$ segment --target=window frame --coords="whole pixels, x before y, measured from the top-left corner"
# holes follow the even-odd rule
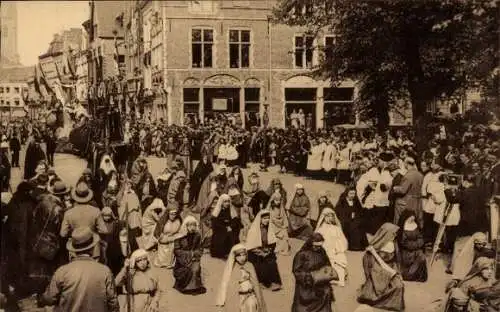
[[[293,69],[309,70],[313,68],[317,63],[317,51],[316,46],[317,42],[317,38],[313,36],[302,33],[295,33],[292,39],[293,49],[292,57],[293,57]],[[296,63],[297,44],[296,46],[297,37],[303,37],[302,52],[302,66],[298,66]],[[312,38],[312,54],[311,65],[307,66],[307,38]]]
[[[216,59],[216,31],[214,27],[202,26],[197,26],[191,28],[190,32],[188,33],[190,46],[189,50],[190,62],[190,69],[200,70],[207,69],[216,69]],[[204,66],[204,49],[205,41],[203,40],[204,30],[208,30],[212,31],[212,43],[211,41],[212,49],[212,63],[210,67]],[[199,67],[193,66],[193,44],[201,44],[201,63]],[[193,30],[201,30],[201,37],[202,41],[198,42],[199,41],[193,41]]]
[[[8,86],[6,87],[5,88],[5,93],[10,93],[10,87]]]
[[[14,92],[15,94],[19,94],[20,92],[20,88],[18,87],[14,87]]]
[[[326,61],[327,53],[328,55],[327,50],[328,46],[327,45],[327,40],[328,38],[332,38],[333,40],[333,46],[335,46],[336,42],[336,36],[332,34],[327,34],[326,36],[325,34],[323,41],[324,47],[323,56]]]
[[[15,101],[14,99],[14,105],[16,106],[20,106],[20,100],[16,99]]]
[[[185,110],[186,105],[198,105],[197,114],[199,114],[199,111],[201,103],[201,95],[202,89],[199,87],[182,87],[182,108],[183,116],[185,116],[185,114],[194,113],[192,112],[186,112],[186,108]],[[185,93],[186,95],[185,89],[197,89],[198,91],[198,100],[196,101],[185,101]]]
[[[257,112],[260,113],[261,95],[262,95],[261,92],[262,88],[260,87],[244,87],[244,93],[243,100],[244,104],[245,112],[248,112],[247,105],[258,105],[259,108]],[[250,100],[251,101],[247,101],[246,97],[247,93],[247,89],[257,89],[258,91],[258,97],[256,101]]]
[[[253,68],[253,34],[251,28],[241,27],[230,27],[227,32],[228,56],[228,68],[233,70],[244,69],[248,69]],[[238,67],[231,67],[231,54],[230,56],[231,49],[231,45],[238,45]],[[248,63],[248,67],[241,67],[242,55],[242,48],[243,44],[249,44]],[[250,39],[248,43],[241,41],[241,31],[249,31]],[[238,31],[238,42],[230,42],[230,35],[231,31]]]

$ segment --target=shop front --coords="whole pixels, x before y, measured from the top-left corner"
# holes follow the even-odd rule
[[[287,80],[282,82],[283,110],[283,125],[286,127],[300,127],[308,129],[329,128],[341,124],[356,124],[356,112],[354,108],[355,90],[354,83],[347,81],[333,88],[330,83],[326,81],[319,81],[307,76],[293,76]]]
[[[229,121],[234,124],[246,127],[257,126],[260,124],[261,100],[262,93],[261,83],[255,79],[248,79],[242,82],[235,77],[228,75],[215,75],[202,82],[193,78],[184,81],[182,92],[183,106],[182,104],[184,124],[192,124],[205,123],[212,119],[224,119]]]

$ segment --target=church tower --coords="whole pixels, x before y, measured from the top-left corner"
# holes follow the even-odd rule
[[[0,29],[1,33],[0,48],[0,64],[3,66],[16,66],[21,65],[19,60],[17,36],[18,19],[17,12],[17,3],[14,1],[0,1],[0,9],[1,13],[0,20]]]

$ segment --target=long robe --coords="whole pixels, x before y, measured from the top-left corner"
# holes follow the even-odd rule
[[[25,159],[24,168],[24,180],[28,180],[34,177],[36,174],[35,170],[39,162],[46,159],[45,153],[39,143],[32,142],[28,144],[25,155],[26,155]]]
[[[194,202],[198,198],[202,185],[205,180],[213,170],[213,165],[209,162],[205,164],[201,160],[197,165],[191,177],[190,182],[190,202]]]
[[[363,259],[363,267],[365,275],[365,282],[358,291],[358,302],[368,305],[375,308],[384,309],[392,311],[404,311],[404,287],[402,279],[399,274],[392,276],[382,267],[370,252],[365,252]],[[396,269],[397,265],[394,254],[386,254],[382,252],[379,252],[380,256],[391,268]]]
[[[400,263],[403,280],[408,281],[426,282],[428,277],[427,270],[426,259],[424,251],[424,239],[419,229],[418,228],[412,231],[403,230],[399,243],[401,259],[401,263]]]
[[[334,144],[328,144],[325,149],[322,161],[322,167],[325,172],[330,172],[331,170],[336,168],[336,164],[337,150]]]
[[[200,233],[194,232],[195,233],[190,233],[183,237],[174,241],[174,254],[176,259],[173,271],[173,273],[175,280],[174,288],[183,293],[188,294],[201,294],[206,292],[206,290],[202,283],[200,262],[203,251],[202,241]]]
[[[212,225],[213,235],[211,240],[210,251],[212,257],[225,259],[233,246],[239,243],[239,234],[241,227],[241,223],[240,219],[236,216],[231,216],[230,209],[222,209],[217,217],[212,216]]]
[[[174,254],[174,247],[175,235],[179,232],[181,225],[180,219],[175,219],[174,221],[168,220],[163,228],[163,232],[164,240],[160,237],[158,248],[158,252],[153,262],[155,266],[160,267],[173,268],[175,259]]]
[[[329,260],[324,249],[313,250],[311,246],[305,245],[294,257],[292,270],[295,277],[295,292],[291,312],[331,312],[334,299],[333,291],[330,282],[312,285],[312,272],[320,269],[326,266],[330,266]]]
[[[324,150],[324,146],[321,144],[317,144],[319,145],[314,145],[311,147],[309,156],[307,160],[307,170],[312,171],[318,171],[322,169],[322,159]]]
[[[296,194],[291,203],[290,207],[288,211],[289,225],[289,237],[305,240],[309,238],[313,231],[309,218],[310,208],[310,201],[307,195],[304,192],[301,196]]]
[[[362,215],[363,211],[356,197],[352,202],[348,202],[345,194],[342,194],[335,208],[336,213],[341,222],[343,231],[348,241],[349,250],[355,251],[359,251],[363,250],[368,244],[367,239],[365,233],[363,229],[363,220]]]

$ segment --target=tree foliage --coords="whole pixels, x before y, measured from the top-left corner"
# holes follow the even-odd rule
[[[429,1],[421,0],[356,0],[280,0],[274,11],[274,22],[303,27],[309,32],[315,34],[322,31],[334,34],[336,39],[329,57],[324,58],[316,69],[316,74],[330,79],[335,83],[347,79],[353,79],[359,82],[359,101],[367,106],[367,110],[373,112],[387,110],[388,106],[395,103],[397,99],[406,98],[410,99],[414,121],[424,116],[427,104],[435,99],[454,95],[471,86],[485,85],[491,82],[498,63],[498,5],[496,1],[462,0]]]

